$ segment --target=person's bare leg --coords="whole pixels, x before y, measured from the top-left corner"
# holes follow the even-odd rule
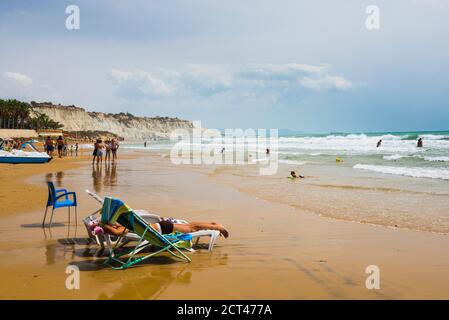
[[[227,230],[225,229],[223,225],[215,223],[215,222],[208,223],[200,222],[190,222],[192,223],[184,224],[174,224],[174,231],[178,231],[184,233],[190,233],[202,230],[215,230],[220,231],[220,232],[226,239],[229,235],[229,234]]]

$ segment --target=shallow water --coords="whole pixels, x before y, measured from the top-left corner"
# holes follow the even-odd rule
[[[275,176],[258,176],[256,168],[249,166],[223,168],[217,171],[216,178],[221,180],[229,186],[264,199],[311,211],[324,216],[358,222],[432,232],[449,233],[449,186],[446,180],[420,178],[390,175],[360,170],[354,170],[348,166],[315,164],[307,164],[302,166],[282,165]],[[286,178],[291,170],[305,176],[305,179],[290,180]]]
[[[258,169],[262,166],[267,166],[265,157],[245,157],[245,165],[219,166],[217,170],[222,175],[229,175],[223,179],[231,187],[269,200],[312,211],[325,216],[359,222],[424,231],[443,233],[449,233],[449,132],[416,132],[390,133],[386,132],[367,134],[341,134],[304,135],[292,137],[280,137],[278,149],[271,152],[270,159],[278,158],[279,169],[274,175],[266,177],[260,175]],[[146,149],[141,142],[123,146],[127,148],[168,153],[173,144],[166,142],[152,142]],[[308,177],[304,180],[292,181],[285,179],[292,169]],[[245,147],[255,150],[260,147],[250,139]],[[419,137],[423,138],[424,148],[418,148],[415,141]],[[232,153],[232,145],[226,145],[225,155]],[[377,149],[376,144],[381,138],[383,143]],[[216,150],[221,150],[221,145],[215,144]],[[213,141],[204,141],[204,143],[216,143]]]

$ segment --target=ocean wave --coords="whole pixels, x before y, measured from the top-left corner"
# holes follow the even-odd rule
[[[436,168],[430,168],[408,167],[397,167],[389,166],[373,165],[361,164],[357,164],[352,167],[358,169],[371,171],[381,173],[413,177],[422,178],[427,178],[438,179],[449,180],[449,170],[442,169]]]
[[[383,156],[383,159],[386,160],[398,160],[405,157],[404,155],[396,154],[393,155]]]
[[[422,158],[426,161],[437,162],[449,162],[449,156],[426,156]]]
[[[281,163],[293,165],[304,165],[307,163],[304,161],[288,160],[280,160],[277,162]]]
[[[419,138],[421,138],[425,140],[445,140],[449,139],[449,135],[444,135],[426,134],[422,134],[424,135],[419,135]]]

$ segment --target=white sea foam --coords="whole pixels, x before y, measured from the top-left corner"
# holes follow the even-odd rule
[[[449,170],[437,168],[430,168],[408,167],[397,167],[389,166],[373,165],[361,164],[357,164],[352,168],[371,171],[381,173],[406,176],[412,177],[440,179],[449,180]]]
[[[284,160],[279,160],[279,163],[282,163],[292,165],[304,165],[307,163],[304,161],[300,161],[292,160],[282,159]]]
[[[423,158],[425,161],[438,162],[449,162],[449,156],[424,156]]]
[[[383,159],[386,160],[398,160],[405,157],[404,155],[396,154],[393,155],[383,156]]]
[[[444,135],[426,134],[422,134],[424,135],[419,135],[419,137],[425,140],[438,140],[449,139],[449,135]]]
[[[407,135],[393,135],[389,134],[374,136],[368,136],[364,134],[351,134],[349,135],[308,136],[300,137],[281,137],[279,140],[279,149],[283,152],[306,152],[310,154],[314,154],[321,153],[326,154],[330,152],[337,153],[344,155],[353,155],[357,154],[364,155],[384,153],[397,154],[423,153],[430,149],[440,149],[449,150],[449,140],[443,140],[447,137],[444,135],[424,135],[424,148],[417,148],[416,140],[409,140]],[[377,143],[382,138],[382,145],[378,148],[376,147]]]

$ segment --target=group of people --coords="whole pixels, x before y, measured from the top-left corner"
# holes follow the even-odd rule
[[[0,149],[2,149],[6,151],[10,151],[14,149],[15,149],[19,150],[24,142],[25,142],[24,139],[20,138],[21,139],[10,139],[2,140],[0,141],[1,147]]]
[[[119,143],[116,139],[108,140],[107,140],[103,142],[102,139],[97,139],[94,145],[93,158],[92,163],[98,162],[96,164],[104,162],[103,161],[103,155],[105,161],[111,161],[111,153],[112,155],[112,160],[114,163],[117,159],[117,151],[119,147]]]
[[[47,136],[47,137],[44,144],[45,151],[49,156],[53,156],[53,153],[56,148],[57,150],[59,159],[60,158],[61,158],[68,155],[68,148],[67,141],[60,135],[55,141],[51,136]],[[73,151],[75,151],[75,154],[78,155],[78,151],[79,147],[78,143],[76,141],[75,145],[71,145],[70,148],[71,155],[73,155]]]
[[[423,140],[422,138],[418,138],[417,142],[417,146],[418,148],[422,148],[423,146]],[[378,148],[380,147],[383,141],[382,140],[381,138],[377,143],[376,146]]]

